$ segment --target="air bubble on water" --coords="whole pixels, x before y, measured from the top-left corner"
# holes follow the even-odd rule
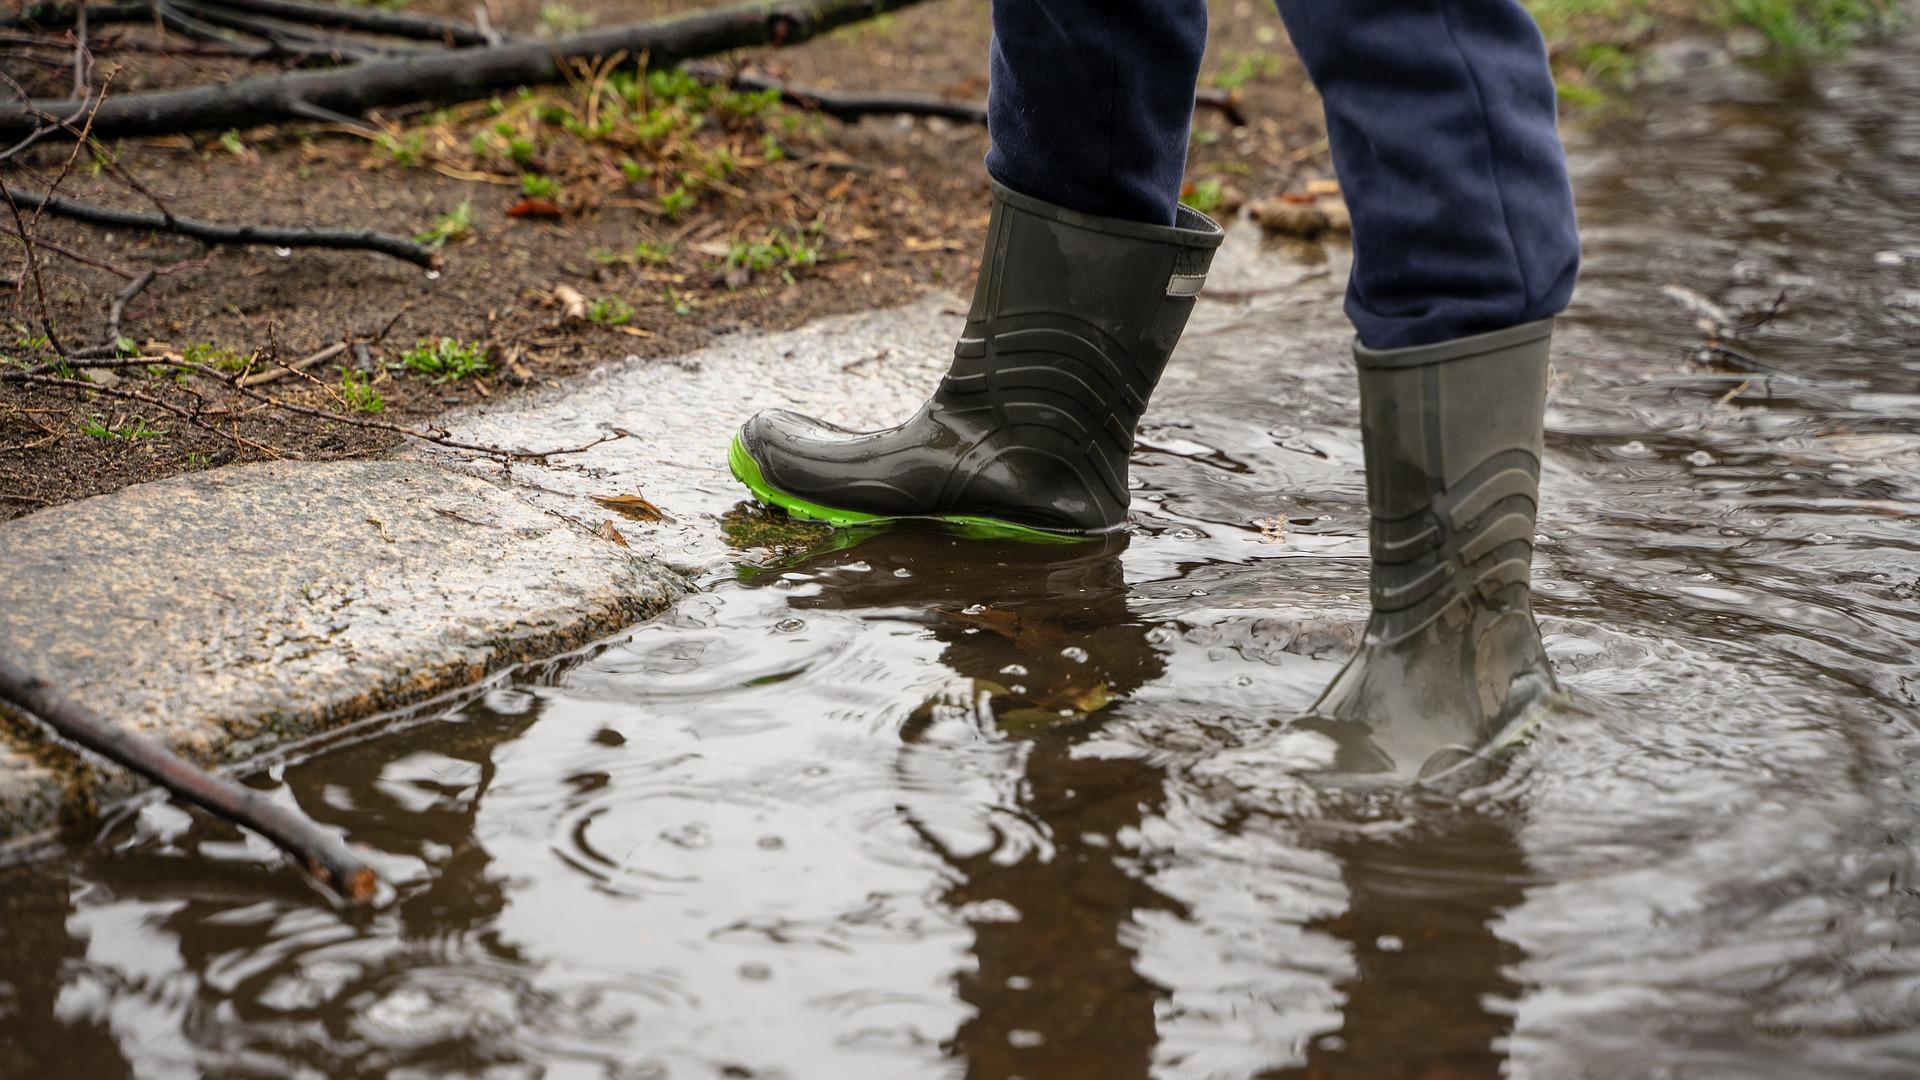
[[[1247,687],[1253,685],[1255,681],[1253,677],[1249,675],[1243,674],[1235,678],[1234,685],[1241,687]]]
[[[1016,663],[1014,664],[1009,664],[1001,669],[999,673],[1014,676],[1024,676],[1028,674],[1028,669],[1022,665]]]
[[[1628,442],[1620,447],[1620,452],[1625,455],[1638,457],[1646,455],[1648,450],[1645,444],[1637,439]]]
[[[1384,952],[1401,952],[1404,948],[1404,943],[1401,938],[1394,935],[1381,935],[1375,942],[1377,948]]]
[[[290,258],[293,252],[291,248],[287,247],[276,247],[272,250],[276,256],[283,258]]]
[[[897,578],[904,579],[911,578],[913,575],[911,571],[904,567],[893,570],[893,576]]]
[[[1088,661],[1089,655],[1086,650],[1077,646],[1069,646],[1062,649],[1060,655],[1077,663],[1084,663]]]
[[[1175,530],[1171,535],[1171,538],[1177,540],[1185,542],[1191,542],[1201,539],[1201,535],[1198,531],[1191,528],[1183,527]]]
[[[1686,459],[1692,465],[1702,467],[1714,464],[1715,460],[1711,454],[1704,450],[1698,450],[1688,455]]]
[[[964,608],[961,613],[965,615],[977,615],[984,614],[987,609],[984,605],[975,603]]]
[[[1008,989],[1017,990],[1025,990],[1030,988],[1033,984],[1031,978],[1024,976],[1017,975],[1008,977],[1005,981],[1005,985]]]
[[[684,849],[695,850],[707,847],[712,840],[706,826],[696,823],[690,823],[683,826],[662,831],[660,837],[667,842]]]
[[[1044,1035],[1040,1032],[1026,1029],[1016,1029],[1008,1032],[1007,1039],[1009,1045],[1018,1048],[1033,1048],[1043,1045],[1045,1041]]]
[[[873,569],[870,564],[864,561],[856,561],[851,563],[845,564],[844,569],[849,572],[856,573],[864,573],[869,572]]]
[[[1190,590],[1189,596],[1194,597],[1205,597],[1209,595],[1208,590],[1200,588]]]
[[[805,628],[805,622],[801,619],[789,617],[778,621],[774,625],[775,630],[782,633],[792,633],[797,632]]]
[[[1177,638],[1177,631],[1172,626],[1157,626],[1148,630],[1144,638],[1149,644],[1158,645],[1168,644]]]
[[[1014,695],[1024,696],[1027,692],[1027,687],[1023,684],[1016,683],[1009,686],[1008,691]]]
[[[959,913],[967,922],[975,923],[1011,924],[1020,922],[1023,914],[1017,906],[1003,899],[992,898],[963,905]]]
[[[1891,267],[1897,267],[1903,264],[1904,260],[1902,253],[1891,250],[1884,250],[1875,253],[1874,260],[1877,265]]]

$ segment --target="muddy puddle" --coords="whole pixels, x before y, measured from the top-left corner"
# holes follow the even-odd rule
[[[1911,41],[1796,76],[1722,70],[1667,90],[1648,115],[1576,140],[1589,270],[1557,343],[1536,590],[1552,659],[1582,709],[1556,716],[1499,781],[1458,801],[1336,805],[1293,778],[1275,723],[1310,702],[1348,652],[1364,612],[1365,516],[1338,263],[1242,249],[1199,318],[1142,434],[1134,536],[1105,546],[1045,549],[900,529],[710,576],[709,589],[595,652],[494,687],[456,711],[253,778],[374,850],[392,892],[362,918],[329,911],[258,841],[164,803],[122,816],[94,846],[0,871],[0,1074],[25,1076],[560,1077],[1722,1077],[1909,1076],[1920,1072],[1920,899],[1914,894],[1920,694],[1920,98],[1920,54]],[[1724,340],[1739,357],[1694,362],[1703,334],[1668,286],[1699,295],[1738,325],[1788,298],[1773,320]],[[652,495],[681,514],[725,511],[735,491],[709,469],[709,484]]]

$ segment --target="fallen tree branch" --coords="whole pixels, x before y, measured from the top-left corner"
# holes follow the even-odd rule
[[[374,251],[433,270],[440,266],[439,254],[412,240],[372,231],[252,225],[224,225],[166,214],[130,212],[59,197],[40,196],[0,183],[0,193],[20,206],[104,227],[141,231],[157,231],[185,236],[208,244]]]
[[[441,42],[451,46],[485,46],[496,44],[483,30],[457,23],[421,16],[371,9],[344,8],[291,0],[207,0],[218,6],[308,25],[354,30],[388,36]]]
[[[225,6],[197,3],[192,0],[172,0],[166,6],[173,11],[190,16],[204,24],[240,32],[265,41],[285,54],[305,60],[318,59],[335,65],[366,62],[403,54],[402,50],[374,46],[282,25],[229,10]]]
[[[94,133],[102,138],[244,128],[297,118],[298,103],[352,116],[382,106],[481,99],[499,90],[566,81],[573,62],[616,55],[643,56],[650,67],[670,67],[687,60],[739,48],[796,44],[824,32],[924,0],[756,0],[739,6],[663,20],[627,24],[547,42],[528,42],[375,61],[345,69],[244,78],[219,85],[124,95],[107,100],[94,115]],[[0,139],[18,139],[34,131],[46,114],[65,115],[75,111],[74,103],[37,101],[0,104]]]
[[[869,115],[900,115],[938,117],[961,123],[985,125],[988,120],[986,104],[923,94],[888,92],[839,92],[800,86],[757,74],[742,72],[730,74],[714,64],[687,64],[687,70],[704,81],[748,92],[777,91],[784,102],[804,109],[821,112],[843,122],[852,122]],[[1247,119],[1235,94],[1205,87],[1197,89],[1195,107],[1219,110],[1233,127],[1245,126]]]
[[[28,3],[13,15],[0,16],[0,27],[13,28],[66,27],[75,25],[83,13],[87,22],[97,25],[112,22],[130,22],[143,21],[151,16],[148,0],[121,0],[115,3],[98,5],[52,2]]]
[[[158,784],[178,798],[245,827],[268,839],[342,899],[356,906],[370,901],[379,882],[375,872],[338,837],[299,813],[225,778],[205,771],[154,742],[120,726],[60,694],[46,679],[25,672],[8,658],[0,657],[0,699],[35,717],[59,735]]]

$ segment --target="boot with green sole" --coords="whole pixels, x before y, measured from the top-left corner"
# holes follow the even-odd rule
[[[1330,772],[1344,779],[1393,783],[1462,781],[1515,740],[1557,689],[1530,605],[1530,570],[1534,547],[1551,319],[1444,343],[1382,351],[1356,346],[1370,520],[1370,617],[1361,646],[1312,709],[1293,726],[1328,734],[1339,747]]]
[[[995,185],[985,252],[966,324],[947,375],[928,403],[903,425],[876,432],[855,432],[786,410],[763,411],[746,422],[730,447],[730,468],[759,500],[799,517],[844,527],[925,518],[983,534],[1049,539],[1101,536],[1124,528],[1129,501],[1128,465],[1138,421],[1195,304],[1223,231],[1205,215],[1181,206],[1175,226],[1162,226],[1080,214]]]

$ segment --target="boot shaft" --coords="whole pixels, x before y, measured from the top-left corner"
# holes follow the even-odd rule
[[[1190,315],[1223,232],[1209,217],[1182,206],[1175,227],[1093,217],[1032,199],[995,184],[988,235],[965,330],[956,346],[953,366],[935,398],[936,405],[957,411],[993,408],[1000,424],[1030,427],[1031,438],[1048,442],[1048,429],[1071,443],[1097,448],[1105,472],[1123,475],[1135,428]]]
[[[1453,626],[1478,609],[1530,613],[1528,588],[1537,506],[1551,320],[1540,321],[1438,345],[1379,351],[1356,345],[1374,566],[1370,586],[1377,633],[1389,640],[1401,640],[1439,621]]]

